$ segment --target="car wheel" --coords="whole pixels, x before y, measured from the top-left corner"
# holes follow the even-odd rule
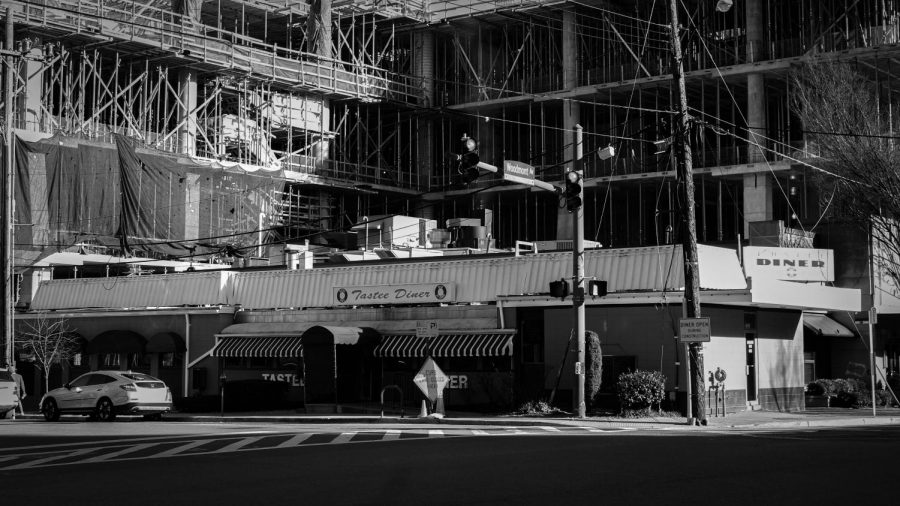
[[[115,420],[116,416],[114,407],[110,399],[106,398],[101,398],[96,407],[95,415],[98,420],[102,422],[110,422]]]
[[[147,421],[158,421],[162,420],[162,413],[152,413],[154,414],[149,414],[143,415],[143,419]]]
[[[14,408],[13,410],[5,411],[7,410],[0,411],[0,419],[4,419],[7,418],[8,414],[10,411],[14,411]]]
[[[58,421],[60,417],[60,412],[57,405],[56,401],[51,398],[44,401],[41,410],[46,421]]]

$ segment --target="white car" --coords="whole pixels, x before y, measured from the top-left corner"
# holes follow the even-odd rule
[[[163,381],[145,374],[128,371],[99,370],[84,374],[62,387],[52,390],[43,396],[40,403],[42,413],[47,421],[57,421],[61,414],[77,414],[88,415],[101,421],[113,421],[117,414],[141,414],[147,419],[160,419],[163,413],[170,411],[172,407],[172,394]]]
[[[0,369],[0,420],[13,415],[14,411],[18,405],[18,398],[17,385],[11,373],[5,369]]]

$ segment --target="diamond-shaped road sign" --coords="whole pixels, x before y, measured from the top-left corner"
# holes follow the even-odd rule
[[[413,379],[414,382],[419,388],[428,398],[431,402],[435,402],[439,398],[443,398],[443,391],[449,379],[433,360],[430,356],[425,362],[422,367]]]

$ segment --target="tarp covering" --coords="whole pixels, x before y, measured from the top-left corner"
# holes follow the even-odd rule
[[[152,257],[202,255],[222,251],[229,256],[238,256],[258,242],[261,213],[273,217],[273,195],[284,183],[283,171],[247,173],[239,168],[222,168],[138,146],[134,140],[118,135],[114,146],[65,136],[56,136],[35,142],[16,139],[16,196],[17,248],[34,250],[67,248],[79,242],[90,242],[123,249],[125,253],[149,253]],[[278,222],[265,222],[262,229],[277,226]]]

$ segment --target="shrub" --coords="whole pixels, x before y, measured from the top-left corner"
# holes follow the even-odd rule
[[[829,379],[817,379],[807,385],[806,392],[811,395],[822,395],[831,397],[835,395],[835,388],[834,381]]]
[[[639,370],[629,373],[624,373],[619,376],[617,384],[617,393],[622,411],[633,410],[640,410],[647,411],[656,405],[657,410],[665,395],[665,377],[658,371],[643,371]]]
[[[586,408],[590,411],[597,407],[596,397],[599,392],[601,387],[602,369],[602,355],[601,344],[598,335],[592,331],[586,331],[586,359],[585,392]]]
[[[563,412],[557,408],[552,406],[546,402],[541,400],[542,401],[527,401],[521,405],[515,413],[521,415],[549,415]]]

